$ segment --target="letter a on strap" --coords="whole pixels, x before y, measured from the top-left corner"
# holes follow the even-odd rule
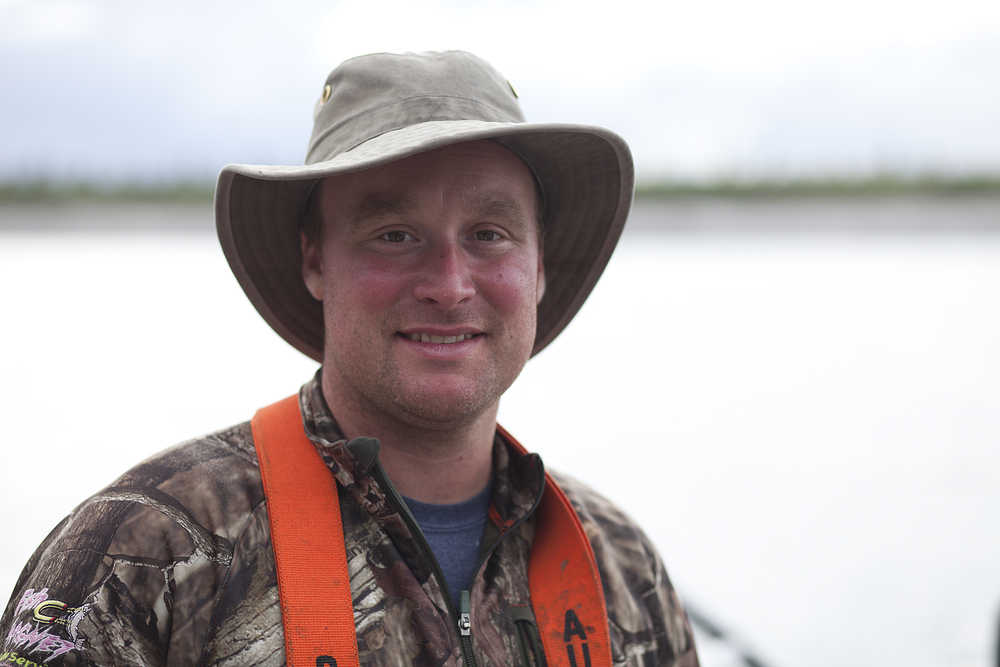
[[[353,606],[336,481],[305,434],[296,395],[259,410],[251,422],[265,493],[277,570],[286,649],[286,663],[292,667],[358,667],[359,660],[353,615]],[[608,621],[601,582],[593,551],[579,519],[563,491],[546,474],[546,487],[539,507],[528,575],[532,605],[549,667],[610,667],[612,663]],[[526,450],[498,425],[498,431],[522,453]],[[316,600],[326,601],[317,608]]]

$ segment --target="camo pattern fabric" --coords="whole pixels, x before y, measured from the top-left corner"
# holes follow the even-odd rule
[[[83,502],[51,532],[26,564],[0,623],[0,665],[154,665],[277,666],[285,664],[284,638],[268,518],[249,422],[167,449],[124,474],[115,483]],[[434,561],[377,462],[377,442],[368,438],[345,441],[323,398],[317,376],[299,394],[305,430],[338,482],[361,665],[457,667],[464,664],[455,611],[435,572]],[[664,667],[698,665],[690,625],[657,553],[640,529],[605,499],[569,477],[558,476],[592,543],[602,577],[608,610],[614,664]],[[483,560],[471,590],[471,648],[479,667],[542,664],[527,583],[527,565],[534,532],[533,514],[545,482],[540,458],[515,452],[498,434],[495,442],[493,495],[481,555]],[[582,652],[574,655],[580,667],[590,663]],[[587,642],[582,626],[571,640]],[[317,615],[326,601],[316,600]]]

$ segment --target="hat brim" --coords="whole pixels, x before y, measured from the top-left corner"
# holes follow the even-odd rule
[[[451,144],[490,138],[509,148],[530,166],[541,186],[545,203],[544,262],[547,288],[539,307],[533,356],[554,339],[578,311],[601,275],[621,234],[632,201],[634,178],[631,154],[621,137],[603,128],[563,124],[508,123],[458,120],[425,122],[379,135],[327,161],[301,166],[227,164],[219,175],[215,196],[217,232],[227,260],[250,301],[273,329],[295,348],[317,361],[322,361],[324,334],[322,306],[306,289],[302,278],[299,229],[308,193],[318,180],[336,174],[363,170]]]

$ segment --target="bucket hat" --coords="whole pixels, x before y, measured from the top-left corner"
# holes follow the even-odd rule
[[[584,125],[525,122],[516,93],[510,83],[485,61],[464,51],[412,54],[370,54],[345,61],[329,74],[314,109],[314,125],[304,165],[226,165],[220,172],[215,193],[216,226],[222,249],[240,285],[261,316],[291,345],[315,360],[322,360],[324,333],[322,306],[307,290],[302,279],[299,232],[311,190],[319,180],[335,174],[360,171],[454,143],[487,139],[498,142],[516,154],[529,167],[538,182],[543,202],[545,293],[539,305],[533,356],[551,342],[576,314],[601,275],[621,234],[632,200],[634,176],[631,154],[623,139],[607,129]]]

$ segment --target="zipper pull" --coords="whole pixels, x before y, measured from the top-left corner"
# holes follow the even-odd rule
[[[458,623],[459,632],[461,636],[471,636],[470,594],[468,590],[462,590],[460,593],[460,613]]]

